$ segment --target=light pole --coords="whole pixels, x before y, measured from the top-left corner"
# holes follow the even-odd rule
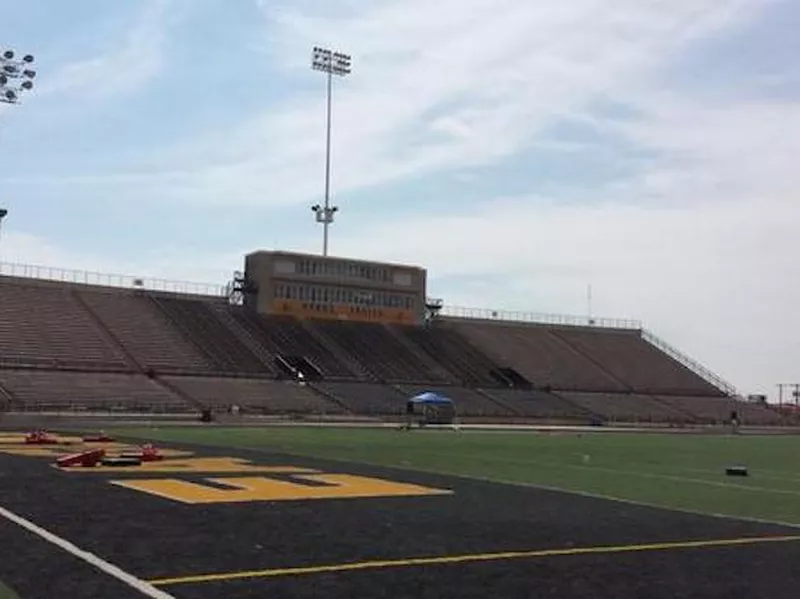
[[[0,56],[0,102],[11,104],[17,104],[21,94],[33,88],[33,79],[36,75],[36,71],[31,68],[35,58],[28,53],[18,60],[13,50],[5,50]]]
[[[351,73],[351,56],[318,46],[313,48],[312,61],[312,69],[326,73],[327,77],[327,112],[326,135],[325,184],[324,206],[314,205],[312,209],[316,216],[316,222],[323,224],[323,256],[328,256],[329,226],[334,222],[334,216],[338,208],[330,205],[331,112],[332,80],[333,75],[343,77]]]

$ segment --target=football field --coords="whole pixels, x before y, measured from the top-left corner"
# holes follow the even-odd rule
[[[800,439],[789,436],[534,433],[372,430],[289,427],[227,428],[213,426],[124,429],[107,449],[112,453],[148,440],[162,449],[165,459],[137,466],[57,469],[53,458],[91,445],[62,432],[63,446],[30,447],[15,433],[0,434],[0,536],[3,540],[0,578],[23,599],[114,596],[192,599],[276,597],[484,597],[490,593],[509,598],[612,596],[620,599],[662,597],[796,596],[800,575],[795,565],[800,556],[800,478],[793,466]],[[748,466],[750,477],[726,477],[724,468],[734,463]]]

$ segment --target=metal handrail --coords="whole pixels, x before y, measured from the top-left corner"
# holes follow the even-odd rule
[[[709,369],[657,336],[651,332],[643,329],[642,332],[642,338],[660,350],[665,353],[702,378],[725,393],[730,396],[740,396],[736,387]]]
[[[27,264],[0,262],[0,276],[4,276],[107,287],[133,289],[142,289],[154,291],[170,292],[191,295],[226,297],[226,286],[184,281],[178,281],[156,278],[140,277],[136,276],[69,269]]]
[[[221,298],[228,297],[229,290],[227,285],[221,285],[118,274],[106,273],[19,263],[0,262],[0,276],[5,276],[125,289],[137,289]],[[450,306],[446,304],[442,306],[440,314],[448,317],[545,324],[627,329],[642,329],[641,321],[629,319],[596,317],[561,314],[553,314]]]
[[[638,330],[642,328],[642,324],[639,320],[616,318],[600,317],[560,314],[497,310],[443,305],[439,314],[446,317],[495,321],[559,325]]]

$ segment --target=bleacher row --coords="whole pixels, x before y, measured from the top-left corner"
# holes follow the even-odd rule
[[[270,414],[310,414],[382,416],[401,413],[410,394],[425,390],[439,391],[453,398],[461,416],[505,419],[602,420],[684,423],[721,422],[735,409],[751,424],[777,424],[781,418],[769,408],[736,401],[646,341],[640,331],[443,319],[428,327],[340,321],[302,321],[289,316],[264,316],[217,298],[192,298],[145,292],[0,278],[0,405],[16,409],[91,409],[194,412],[203,406],[221,410],[234,403],[251,412]]]

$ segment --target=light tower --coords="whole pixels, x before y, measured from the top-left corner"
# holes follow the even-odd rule
[[[311,207],[316,216],[316,222],[323,224],[323,256],[328,256],[329,234],[329,227],[334,221],[334,217],[339,208],[330,205],[331,128],[331,103],[333,74],[342,77],[351,73],[351,56],[318,46],[313,48],[312,61],[312,69],[326,73],[327,77],[327,111],[326,134],[325,182],[324,195],[324,205],[317,204]]]
[[[36,75],[36,71],[31,68],[35,58],[28,53],[18,60],[13,50],[5,50],[0,56],[0,101],[9,104],[17,104],[21,94],[33,88],[33,79]]]

